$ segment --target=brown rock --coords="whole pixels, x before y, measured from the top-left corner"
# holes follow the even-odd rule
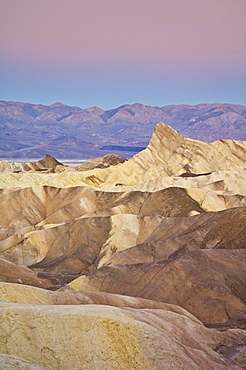
[[[126,159],[117,155],[113,154],[109,154],[102,156],[92,160],[86,162],[76,167],[76,170],[79,171],[86,171],[91,170],[95,168],[106,168],[111,166],[115,166],[119,164],[119,163],[123,163],[127,160]]]
[[[155,300],[178,305],[184,308],[204,322],[217,325],[221,323],[224,325],[237,324],[246,319],[245,286],[242,282],[246,280],[245,259],[245,251],[241,250],[198,250],[180,256],[176,258],[156,263],[143,263],[127,265],[113,265],[105,266],[94,272],[88,276],[81,276],[62,289],[62,291],[94,291],[114,293]]]
[[[0,259],[0,281],[2,281],[12,283],[26,284],[38,287],[47,288],[51,287],[51,282],[46,279],[42,279],[37,276],[37,274],[25,266],[20,266],[10,262],[1,258]]]

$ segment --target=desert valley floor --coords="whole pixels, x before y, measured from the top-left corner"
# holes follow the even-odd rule
[[[246,367],[246,252],[246,141],[224,140],[207,143],[184,137],[162,122],[155,127],[149,146],[128,160],[112,154],[83,164],[75,168],[63,165],[50,156],[34,163],[12,163],[0,161],[0,342],[0,369],[124,370],[131,369],[239,370]]]

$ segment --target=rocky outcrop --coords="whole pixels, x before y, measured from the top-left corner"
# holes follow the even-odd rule
[[[79,171],[86,171],[91,170],[95,168],[106,168],[112,166],[114,166],[120,163],[124,163],[126,160],[126,159],[117,155],[113,154],[108,154],[98,158],[88,161],[76,167],[76,170]]]
[[[54,172],[56,166],[62,166],[62,163],[61,163],[51,156],[47,154],[46,157],[38,161],[25,163],[13,162],[5,161],[7,160],[0,161],[0,172],[11,172],[16,173],[30,171],[45,171]]]
[[[64,165],[51,156],[47,154],[46,157],[38,161],[32,162],[23,163],[17,162],[10,162],[6,160],[0,161],[0,172],[14,173],[25,172],[31,171],[32,173],[35,171],[45,173],[57,173],[71,171],[86,171],[91,170],[95,168],[105,168],[116,165],[120,163],[125,163],[126,159],[117,155],[113,154],[108,154],[92,160],[86,162],[80,165],[75,168]]]
[[[227,140],[210,143],[205,143],[185,138],[170,127],[160,122],[155,128],[152,138],[146,149],[139,153],[122,165],[117,168],[118,171],[112,170],[104,181],[103,186],[121,184],[127,186],[131,186],[148,182],[157,178],[175,176],[181,176],[185,173],[189,173],[199,175],[210,174],[216,172],[233,170],[235,176],[242,171],[245,175],[245,168],[246,142],[238,142]],[[198,183],[200,179],[196,177]]]

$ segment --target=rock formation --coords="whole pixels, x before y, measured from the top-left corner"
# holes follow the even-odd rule
[[[106,168],[112,166],[114,166],[120,163],[124,163],[126,160],[126,159],[117,155],[113,154],[108,154],[98,158],[88,161],[76,167],[76,170],[79,171],[84,171],[91,170],[95,168]]]
[[[24,369],[34,368],[59,369],[123,369],[127,368],[146,369],[243,369],[245,356],[246,284],[245,252],[246,236],[246,143],[242,141],[224,140],[206,143],[186,138],[163,123],[159,123],[147,148],[127,161],[116,156],[102,157],[77,168],[65,168],[49,157],[32,165],[31,169],[17,173],[11,169],[0,175],[0,279],[1,345],[0,368],[13,369],[17,366]]]
[[[54,172],[55,167],[62,165],[62,163],[61,163],[51,156],[47,154],[46,157],[38,161],[25,163],[13,162],[5,161],[7,160],[0,161],[0,172],[11,172],[15,173],[29,171],[47,171],[49,170]]]

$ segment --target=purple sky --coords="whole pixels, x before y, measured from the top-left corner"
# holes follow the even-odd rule
[[[110,109],[127,103],[131,104],[137,102],[149,105],[194,104],[209,102],[225,102],[246,105],[246,0],[0,0],[0,99],[44,104],[48,105],[58,101],[84,108],[96,105],[104,109]]]

